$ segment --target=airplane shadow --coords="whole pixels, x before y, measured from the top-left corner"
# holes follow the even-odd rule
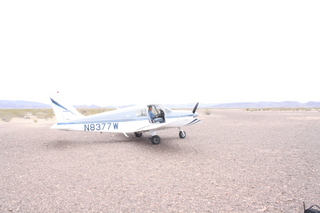
[[[136,146],[137,147],[150,149],[151,146],[153,149],[164,150],[170,150],[177,151],[177,149],[181,149],[182,148],[176,144],[178,143],[175,143],[178,139],[170,137],[161,137],[161,143],[157,145],[153,145],[148,135],[144,135],[144,136],[138,138],[133,135],[129,135],[129,137],[126,137],[120,134],[118,136],[113,138],[112,140],[104,141],[97,141],[93,143],[97,143],[111,144],[116,143],[122,143],[135,144]]]
[[[99,144],[103,144],[108,145],[128,143],[129,144],[134,144],[136,148],[146,149],[151,150],[149,149],[155,150],[160,152],[164,151],[165,152],[176,152],[180,151],[184,148],[177,143],[176,142],[181,139],[172,137],[161,137],[161,143],[157,145],[153,145],[150,140],[149,135],[144,135],[139,138],[132,134],[128,134],[129,137],[125,137],[124,135],[120,134],[108,134],[106,137],[106,134],[101,135],[97,135],[92,137],[88,136],[79,136],[73,140],[68,137],[57,138],[53,138],[50,140],[45,142],[44,145],[47,149],[64,150],[72,149],[89,146],[94,146]]]

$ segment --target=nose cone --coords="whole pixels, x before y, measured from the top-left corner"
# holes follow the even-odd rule
[[[194,118],[198,117],[198,113],[194,113],[193,116]]]

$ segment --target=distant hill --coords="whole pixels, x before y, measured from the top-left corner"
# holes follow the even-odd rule
[[[6,100],[0,100],[0,108],[3,109],[42,109],[51,108],[51,105],[47,104],[40,103],[36,102],[28,101],[16,100],[18,101]]]
[[[243,102],[233,103],[211,104],[204,104],[200,103],[198,108],[320,108],[320,102],[312,102],[302,103],[294,101],[286,101],[282,102]],[[0,109],[42,109],[51,108],[51,105],[37,102],[27,101],[17,100],[19,101],[5,100],[0,100]],[[171,108],[192,108],[195,106],[195,102],[191,104],[164,104]],[[91,106],[85,105],[76,105],[73,107],[78,108],[115,108],[112,106],[105,106],[89,105]],[[120,109],[125,106],[120,107],[119,107]]]
[[[312,102],[302,103],[294,101],[286,101],[282,102],[247,102],[231,103],[227,103],[212,105],[205,107],[208,108],[320,108],[320,102]]]

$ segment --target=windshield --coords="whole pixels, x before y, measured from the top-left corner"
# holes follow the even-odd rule
[[[167,107],[164,107],[167,114],[172,112],[172,110]]]

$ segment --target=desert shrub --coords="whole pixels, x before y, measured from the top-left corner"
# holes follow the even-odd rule
[[[20,117],[24,117],[25,110],[13,109],[0,109],[0,118],[2,121],[9,122],[12,118],[17,117],[22,118]]]
[[[8,122],[13,118],[18,118],[31,119],[33,115],[39,119],[50,119],[55,116],[54,115],[53,109],[0,109],[0,120],[7,122]],[[81,109],[77,109],[81,114],[86,115],[91,115],[95,114],[112,110],[113,109],[101,108],[79,108]]]
[[[14,116],[12,111],[7,109],[1,109],[0,112],[0,118],[2,121],[9,122]]]
[[[46,118],[51,118],[54,116],[53,111],[52,109],[0,109],[0,120],[7,122],[8,122],[13,118],[23,118],[28,119],[32,118],[29,116],[33,115],[39,118],[43,118],[48,119]]]
[[[204,111],[205,115],[210,115],[211,114],[211,110],[209,109],[207,109]]]

